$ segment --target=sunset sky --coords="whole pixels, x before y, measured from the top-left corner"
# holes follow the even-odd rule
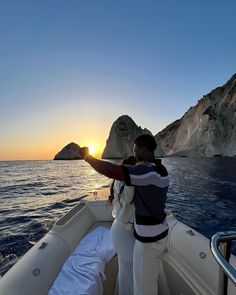
[[[224,84],[236,71],[236,45],[235,22],[236,0],[222,0],[171,0],[167,1],[155,0],[122,0],[118,1],[106,0],[47,0],[35,1],[2,0],[0,4],[0,160],[50,159],[67,144],[73,141],[80,145],[94,145],[100,153],[105,145],[112,124],[119,116],[126,114],[132,117],[136,124],[149,129],[154,135],[175,120],[179,118],[204,95],[216,87]]]

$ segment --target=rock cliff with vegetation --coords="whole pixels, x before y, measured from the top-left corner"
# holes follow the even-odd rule
[[[106,145],[101,158],[123,158],[129,156],[133,154],[133,147],[134,141],[136,137],[142,134],[151,134],[151,132],[145,128],[143,129],[134,122],[132,118],[126,115],[123,115],[116,120],[113,124],[110,130],[109,136],[106,142]],[[163,150],[160,148],[159,144],[156,153],[156,157],[164,156]]]
[[[182,118],[169,125],[155,136],[156,139],[160,144],[166,155],[193,156],[236,156],[236,73],[225,85],[218,87],[199,100],[196,106],[192,107],[184,114]]]

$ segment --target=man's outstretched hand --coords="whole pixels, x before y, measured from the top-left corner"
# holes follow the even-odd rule
[[[90,165],[99,173],[103,174],[103,175],[116,180],[125,181],[125,178],[123,170],[121,166],[113,163],[95,158],[93,156],[89,155],[89,148],[87,147],[82,147],[80,150],[81,158],[83,159]]]
[[[87,147],[82,147],[80,150],[80,154],[83,159],[86,160],[89,154],[89,148]]]

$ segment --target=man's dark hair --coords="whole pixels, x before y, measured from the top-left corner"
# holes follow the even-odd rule
[[[139,136],[135,139],[134,143],[138,146],[140,147],[144,147],[153,153],[156,148],[157,148],[157,144],[155,139],[154,136],[147,134],[143,134]]]

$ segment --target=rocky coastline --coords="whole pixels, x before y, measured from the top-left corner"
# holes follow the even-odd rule
[[[189,108],[181,118],[175,121],[156,134],[155,138],[157,142],[157,148],[155,154],[156,157],[168,157],[172,156],[187,157],[236,157],[236,73],[224,85],[216,88],[209,93],[205,95],[199,100],[195,106]],[[132,154],[133,143],[136,137],[141,134],[152,134],[149,130],[137,125],[132,118],[127,115],[122,115],[112,124],[104,150],[102,154],[102,158],[107,159],[121,159]],[[63,148],[54,158],[56,160],[68,160],[81,159],[80,152],[80,146],[72,142]]]

